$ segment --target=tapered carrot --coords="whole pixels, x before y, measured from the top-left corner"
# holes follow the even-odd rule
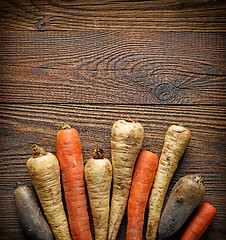
[[[60,167],[62,175],[62,180],[66,203],[68,211],[69,218],[69,222],[72,238],[78,240],[91,240],[92,238],[89,222],[89,218],[87,208],[87,201],[85,191],[84,166],[83,160],[81,143],[79,134],[76,129],[69,127],[71,126],[66,125],[59,132],[57,136],[56,143],[57,156],[60,163]]]
[[[186,229],[181,238],[181,240],[199,240],[205,231],[211,223],[213,220],[216,214],[216,210],[213,206],[206,202],[207,203],[202,204],[198,211]]]
[[[144,215],[147,202],[149,194],[155,175],[158,163],[158,159],[157,155],[149,151],[144,150],[140,153],[135,167],[133,179],[128,204],[127,217],[128,215],[128,222],[126,236],[126,240],[142,240],[143,227],[144,221]]]

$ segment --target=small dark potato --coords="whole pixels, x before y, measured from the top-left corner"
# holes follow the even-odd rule
[[[16,206],[17,213],[22,227],[29,238],[36,240],[53,240],[53,235],[51,230],[49,226],[45,220],[38,206],[37,201],[35,196],[30,189],[26,186],[22,185],[18,183],[17,186],[14,191]]]
[[[198,175],[188,175],[183,177],[177,182],[172,190],[161,217],[159,227],[159,231],[160,239],[164,239],[169,237],[175,233],[184,223],[202,199],[205,193],[205,188],[203,179]]]

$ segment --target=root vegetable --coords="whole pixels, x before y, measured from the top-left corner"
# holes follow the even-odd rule
[[[135,162],[139,152],[141,148],[144,137],[144,129],[140,123],[132,120],[119,120],[113,124],[111,136],[111,152],[113,172],[113,189],[111,201],[111,205],[109,227],[108,240],[115,240],[123,217],[126,207],[128,199],[132,178],[133,171]]]
[[[43,216],[38,205],[38,203],[36,198],[34,194],[30,189],[30,188],[26,186],[19,183],[17,183],[17,185],[14,191],[14,195],[15,199],[17,213],[22,227],[27,236],[32,239],[37,240],[53,240],[53,235],[51,230],[49,226]]]
[[[206,230],[213,220],[216,214],[216,210],[213,206],[206,202],[207,203],[202,204],[198,211],[186,229],[183,235],[182,236],[181,240],[199,240],[203,234]]]
[[[57,156],[59,160],[62,177],[62,180],[65,198],[68,211],[70,228],[73,239],[80,240],[91,240],[92,238],[89,222],[89,217],[87,207],[87,202],[85,190],[84,167],[81,143],[79,134],[76,129],[69,127],[71,126],[66,125],[59,132],[57,136],[56,143]]]
[[[147,240],[155,240],[157,232],[159,221],[164,200],[168,187],[180,160],[189,142],[190,138],[190,132],[186,127],[173,125],[169,127],[169,128],[165,136],[165,140],[158,166],[151,193],[149,201],[149,208],[147,229],[146,236]]]
[[[87,186],[90,203],[93,218],[95,234],[95,240],[107,240],[108,227],[109,213],[110,205],[109,207],[110,201],[110,193],[112,177],[112,167],[111,163],[108,159],[104,158],[102,149],[97,148],[93,152],[92,158],[89,159],[85,166],[85,178]]]
[[[71,238],[70,234],[67,220],[62,200],[61,186],[60,177],[60,171],[58,159],[51,153],[46,153],[43,148],[39,147],[36,144],[31,158],[27,162],[27,168],[31,181],[34,186],[40,201],[46,217],[48,222],[51,227],[56,240],[70,240]]]
[[[201,201],[205,193],[205,188],[203,179],[198,175],[188,175],[181,178],[175,185],[171,193],[167,202],[164,210],[161,217],[159,227],[159,232],[160,238],[167,238],[174,234],[182,226],[193,211]]]
[[[127,212],[128,220],[126,236],[126,240],[142,240],[144,219],[144,215],[148,198],[158,164],[158,159],[157,155],[149,151],[144,150],[140,153],[136,163],[131,188],[130,194],[128,202],[128,208]]]

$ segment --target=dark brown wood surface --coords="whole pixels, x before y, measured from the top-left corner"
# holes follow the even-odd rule
[[[18,240],[27,239],[20,226],[16,212],[13,191],[16,182],[21,181],[33,189],[26,170],[26,161],[30,157],[33,143],[41,144],[47,151],[56,153],[55,142],[58,130],[67,122],[79,131],[83,145],[84,164],[88,160],[93,150],[97,145],[105,149],[106,157],[110,158],[110,137],[112,124],[119,119],[133,118],[142,123],[146,132],[142,149],[152,149],[160,156],[166,130],[172,124],[183,124],[191,130],[192,138],[171,182],[167,193],[166,200],[173,186],[179,178],[187,174],[201,173],[205,177],[206,193],[202,203],[206,201],[217,207],[217,215],[201,239],[206,240],[220,240],[226,238],[225,226],[226,222],[226,200],[225,121],[226,117],[225,100],[226,93],[225,82],[225,12],[226,4],[222,1],[197,0],[179,1],[162,0],[158,1],[119,1],[101,0],[85,1],[53,0],[49,1],[9,0],[0,2],[0,82],[1,86],[0,103],[0,144],[0,239]],[[126,214],[118,234],[118,240],[125,239],[126,225]],[[189,220],[172,239],[179,239]],[[93,232],[92,218],[90,213],[90,223]]]

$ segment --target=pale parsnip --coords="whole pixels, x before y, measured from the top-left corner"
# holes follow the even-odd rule
[[[142,145],[144,137],[144,131],[143,127],[139,122],[131,120],[119,120],[113,124],[111,135],[111,152],[113,172],[113,189],[111,201],[111,205],[109,227],[108,240],[115,240],[125,211],[128,199],[131,184],[134,165]]]
[[[167,131],[165,137],[164,145],[162,151],[159,163],[151,193],[149,201],[149,208],[147,228],[146,237],[147,240],[155,240],[156,238],[162,207],[167,190],[171,180],[178,165],[179,161],[183,155],[186,148],[189,142],[191,134],[189,130],[183,126],[171,125]]]
[[[60,171],[58,159],[51,153],[46,153],[42,147],[35,146],[32,156],[27,162],[27,168],[31,181],[34,186],[40,201],[46,217],[50,225],[56,240],[71,240],[68,224],[62,200],[61,186],[60,175]]]
[[[111,163],[108,159],[103,157],[103,150],[98,148],[93,151],[92,158],[89,159],[85,166],[85,178],[87,186],[89,198],[92,214],[94,224],[95,236],[95,240],[107,240],[108,226],[110,205],[110,193],[112,178],[112,167]]]

